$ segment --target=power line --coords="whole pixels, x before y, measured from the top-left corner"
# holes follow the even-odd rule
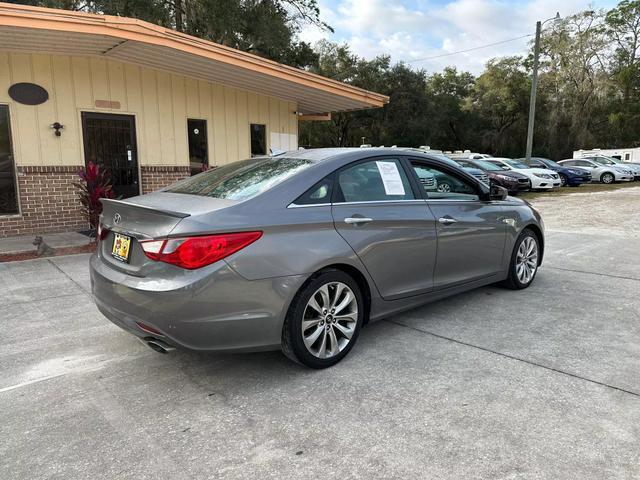
[[[498,45],[511,42],[525,38],[534,36],[531,34],[527,34],[521,36],[492,43],[479,46],[463,50],[427,57],[403,62],[406,63],[412,63],[435,59],[454,55],[458,54],[465,53]]]
[[[473,51],[486,48],[519,40],[525,38],[535,36],[532,34],[526,34],[521,36],[500,41],[488,44],[486,44],[463,50],[441,54],[429,57],[421,58],[408,61],[401,61],[407,64],[440,58],[454,55]],[[343,75],[348,74],[352,71],[355,71],[356,67],[354,66],[346,70],[347,71],[337,72],[332,75],[328,76],[328,78],[336,79],[339,76]]]

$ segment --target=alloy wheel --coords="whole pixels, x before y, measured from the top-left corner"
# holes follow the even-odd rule
[[[538,263],[538,246],[536,241],[532,236],[527,236],[522,241],[518,249],[516,261],[516,274],[519,281],[523,284],[527,284],[531,282],[537,269]]]
[[[345,284],[341,282],[331,282],[323,285],[311,296],[305,308],[302,321],[302,327],[301,331],[304,344],[309,352],[317,358],[330,358],[340,353],[349,344],[356,329],[358,318],[358,304],[354,292]]]
[[[606,173],[602,175],[601,179],[602,183],[609,184],[613,182],[614,180],[614,176],[610,173]]]
[[[438,184],[437,191],[443,193],[447,193],[451,192],[451,187],[449,184],[445,183]]]

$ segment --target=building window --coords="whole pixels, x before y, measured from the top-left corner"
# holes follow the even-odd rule
[[[11,136],[9,114],[9,110],[7,105],[0,105],[0,215],[14,214],[18,214],[18,207],[16,181],[13,157],[11,146]]]
[[[251,146],[251,157],[255,156],[266,155],[266,126],[263,124],[250,124]]]
[[[207,170],[209,166],[208,157],[207,125],[206,120],[198,119],[188,119],[188,140],[191,176]]]

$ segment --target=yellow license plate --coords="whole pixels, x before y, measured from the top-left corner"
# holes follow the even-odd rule
[[[124,262],[128,262],[129,258],[131,239],[130,237],[122,234],[115,233],[114,238],[112,250],[112,256],[117,259]]]

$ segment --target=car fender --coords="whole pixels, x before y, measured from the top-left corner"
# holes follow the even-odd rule
[[[544,248],[544,223],[539,213],[529,204],[523,200],[511,197],[510,196],[508,201],[504,203],[505,215],[506,219],[513,220],[507,222],[506,236],[503,263],[507,269],[511,260],[511,256],[517,239],[522,232],[527,228],[532,228],[539,234],[541,242],[541,253],[540,262],[542,259],[542,252]]]

